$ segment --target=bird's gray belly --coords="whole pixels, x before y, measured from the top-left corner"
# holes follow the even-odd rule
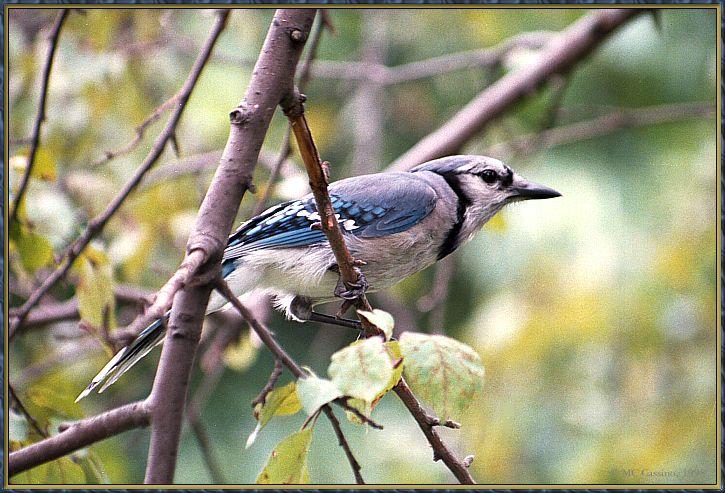
[[[245,263],[258,266],[260,272],[257,286],[280,292],[304,296],[315,299],[333,299],[339,276],[336,272],[330,269],[336,262],[329,245],[325,243],[302,248],[272,249],[261,251],[256,255],[246,258]],[[361,268],[369,285],[369,291],[376,291],[388,288],[435,262],[437,251],[434,247],[436,239],[426,236],[414,236],[407,232],[403,232],[383,238],[372,238],[362,239],[351,236],[346,236],[346,242],[353,257],[366,263]]]

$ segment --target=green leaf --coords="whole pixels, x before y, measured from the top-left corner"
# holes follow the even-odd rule
[[[386,349],[393,363],[399,363],[393,370],[391,377],[384,389],[380,392],[372,402],[367,402],[361,399],[352,398],[347,401],[348,405],[356,409],[365,416],[371,417],[372,411],[376,406],[380,399],[398,383],[403,373],[402,353],[401,353],[398,341],[389,341],[385,343]],[[348,421],[361,425],[366,423],[355,414],[347,410],[345,411]]]
[[[393,373],[393,365],[381,337],[372,337],[365,340],[349,346],[332,355],[331,363],[328,369],[328,373],[334,383],[345,395],[371,402],[385,389]]]
[[[40,268],[50,264],[53,260],[53,251],[51,243],[44,237],[34,232],[29,228],[21,224],[11,230],[11,236],[14,240],[15,246],[19,254],[21,263],[26,271],[32,273]]]
[[[308,428],[288,436],[279,443],[272,452],[264,468],[256,480],[256,484],[305,484],[309,482],[309,473],[307,472],[306,461],[312,437],[312,428]]]
[[[75,268],[79,275],[79,281],[76,287],[76,295],[78,299],[80,318],[95,328],[104,327],[106,312],[108,317],[108,329],[115,328],[114,312],[115,302],[112,267],[106,255],[99,250],[88,247],[75,263]]]
[[[484,367],[478,354],[470,347],[458,341],[444,336],[406,332],[401,335],[399,345],[404,358],[404,375],[412,390],[432,407],[440,419],[459,419],[467,407],[474,403],[478,395],[482,392],[484,380]]]
[[[368,311],[360,310],[357,313],[365,318],[366,320],[374,325],[384,332],[386,340],[390,339],[392,335],[394,327],[394,319],[389,313],[379,309],[373,309],[372,312]]]
[[[381,392],[380,397],[392,389],[399,381],[403,374],[404,368],[404,362],[400,361],[403,357],[400,347],[399,341],[389,341],[384,344],[393,363],[398,363],[394,369],[390,379],[385,389]]]
[[[299,379],[297,383],[297,395],[308,416],[310,416],[317,412],[323,405],[343,395],[339,388],[333,382],[329,380],[317,377],[312,374],[304,378]]]
[[[254,411],[255,418],[258,420],[258,424],[248,438],[246,444],[247,449],[253,444],[262,428],[275,416],[296,414],[302,407],[295,391],[296,387],[295,382],[291,382],[283,387],[272,390],[266,397],[264,404],[258,404]]]

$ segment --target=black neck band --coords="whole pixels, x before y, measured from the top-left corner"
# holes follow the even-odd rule
[[[470,201],[463,192],[461,188],[460,179],[456,174],[450,173],[441,175],[452,190],[453,190],[457,197],[456,221],[448,232],[442,244],[437,256],[438,261],[456,250],[460,243],[459,235],[463,225],[466,211],[470,204]]]

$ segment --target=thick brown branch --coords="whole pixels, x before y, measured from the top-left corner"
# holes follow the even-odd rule
[[[313,21],[315,10],[288,10],[280,9],[276,13],[255,68],[243,102],[230,113],[231,126],[229,137],[214,178],[200,208],[196,223],[187,245],[189,255],[201,250],[206,260],[203,277],[196,276],[195,283],[187,285],[175,296],[159,367],[150,398],[154,413],[145,482],[149,484],[168,484],[173,481],[187,388],[191,369],[211,288],[210,282],[218,275],[219,262],[238,207],[244,194],[251,184],[252,173],[271,118],[282,97],[291,90],[296,65]]]
[[[391,169],[404,170],[429,160],[458,152],[464,144],[491,122],[517,102],[534,93],[536,89],[552,76],[556,74],[564,74],[589,54],[606,39],[608,35],[631,18],[645,11],[645,9],[607,9],[595,11],[581,19],[558,35],[551,38],[541,51],[536,61],[503,77],[483,91],[444,125],[423,139],[393,163]]]
[[[11,476],[41,464],[54,460],[99,441],[121,433],[133,428],[144,427],[149,424],[150,415],[144,402],[135,402],[74,423],[60,433],[51,437],[9,454],[8,459],[8,471]]]
[[[178,103],[171,115],[164,129],[155,141],[149,153],[131,179],[116,196],[102,213],[90,222],[83,234],[72,243],[63,255],[63,259],[60,265],[31,295],[20,309],[17,318],[11,321],[8,336],[11,340],[22,325],[29,312],[39,301],[60,279],[64,278],[74,262],[91,241],[105,226],[110,219],[121,207],[130,194],[134,191],[148,171],[156,162],[163,152],[167,144],[173,137],[178,123],[199,77],[211,54],[214,45],[221,32],[221,28],[215,28],[200,52],[184,84],[178,94]]]
[[[461,484],[475,484],[474,480],[468,471],[464,461],[455,456],[455,455],[441,439],[431,420],[403,379],[399,382],[393,389],[411,413],[426,437],[434,451],[434,460],[442,460],[458,480]]]
[[[272,171],[268,180],[268,185],[264,190],[254,210],[253,215],[257,215],[264,211],[281,171],[282,166],[289,156],[291,151],[291,129],[289,124],[286,129],[281,148],[272,168]],[[298,86],[300,91],[303,91],[310,79],[310,71],[324,26],[323,16],[319,15],[316,22],[313,26],[310,36],[309,45],[305,56],[298,73]]]
[[[46,118],[46,104],[48,92],[48,88],[55,55],[61,30],[69,12],[66,8],[60,11],[55,20],[48,39],[50,44],[42,72],[41,79],[40,99],[38,106],[38,111],[34,121],[32,133],[30,139],[30,149],[26,168],[19,185],[17,193],[14,200],[14,205],[10,217],[11,222],[16,222],[18,219],[18,211],[22,204],[21,202],[27,189],[35,162],[35,159],[39,145],[41,129],[42,125]]]

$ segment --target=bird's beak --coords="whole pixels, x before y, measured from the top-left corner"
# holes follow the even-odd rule
[[[553,189],[537,183],[531,182],[519,177],[516,177],[512,184],[512,197],[519,200],[540,199],[554,198],[560,196],[562,194]]]

